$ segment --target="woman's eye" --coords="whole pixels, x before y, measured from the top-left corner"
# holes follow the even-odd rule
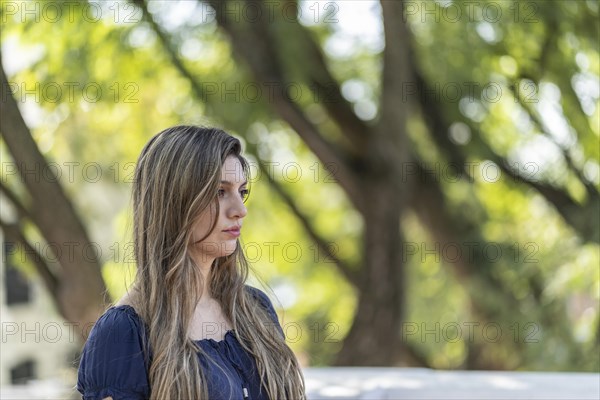
[[[243,201],[247,201],[246,200],[249,194],[249,190],[245,189],[239,191],[240,195]],[[217,193],[217,196],[220,198],[224,197],[225,195],[226,190],[222,189],[219,189]]]

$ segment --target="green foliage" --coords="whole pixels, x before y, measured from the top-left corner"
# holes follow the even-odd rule
[[[441,183],[450,213],[480,228],[470,236],[494,244],[478,265],[486,274],[457,274],[450,261],[429,251],[436,245],[415,216],[409,213],[401,222],[408,244],[418,245],[407,261],[407,311],[402,336],[421,351],[429,364],[437,368],[467,367],[469,354],[499,368],[597,371],[600,277],[598,244],[582,243],[560,216],[538,193],[504,176],[493,184],[482,179],[482,163],[488,161],[487,147],[506,159],[521,162],[535,155],[540,179],[568,191],[575,199],[585,197],[575,175],[566,173],[557,136],[542,131],[527,113],[545,118],[544,102],[557,109],[572,138],[566,148],[579,168],[589,171],[598,186],[598,165],[600,161],[598,96],[584,99],[574,82],[587,76],[599,81],[597,3],[590,1],[560,1],[545,5],[536,3],[535,24],[514,16],[515,2],[501,2],[503,19],[495,23],[408,18],[416,60],[430,85],[442,88],[450,83],[477,82],[474,97],[452,100],[441,95],[440,104],[446,117],[468,130],[470,140],[462,144],[467,160],[476,164],[471,182]],[[24,59],[8,79],[28,88],[61,86],[61,96],[41,96],[39,102],[20,92],[22,108],[41,151],[64,171],[61,180],[101,252],[104,277],[113,299],[120,297],[132,280],[135,267],[131,261],[129,194],[133,164],[146,141],[161,129],[179,123],[219,124],[242,139],[257,157],[273,166],[274,176],[316,227],[317,231],[336,247],[334,253],[351,266],[360,266],[363,222],[337,184],[328,181],[327,172],[292,130],[275,117],[265,92],[259,102],[222,94],[225,87],[239,94],[254,83],[243,63],[235,60],[229,40],[217,30],[216,23],[193,23],[194,12],[168,31],[172,46],[205,92],[200,99],[191,84],[177,69],[147,22],[116,23],[108,17],[91,23],[80,18],[21,23],[10,16],[2,28],[2,58],[16,57]],[[291,346],[308,365],[330,365],[351,323],[356,304],[355,292],[305,234],[301,225],[263,177],[254,177],[242,243],[255,270],[282,297],[278,309]],[[362,96],[351,101],[355,108],[366,101],[378,106],[382,51],[359,43],[348,56],[335,56],[323,50],[329,67],[339,83],[361,88]],[[430,163],[446,163],[444,149],[436,150],[419,114],[409,120],[411,140],[420,158]],[[341,138],[304,82],[298,103],[329,139]],[[286,36],[288,77],[292,81],[298,77],[294,55],[306,46]],[[335,26],[319,24],[310,27],[310,33],[322,48],[338,32]],[[500,100],[491,103],[483,89],[493,81],[503,90]],[[533,86],[536,103],[518,102]],[[532,152],[541,143],[555,159]],[[72,180],[67,178],[67,162],[77,162]],[[156,17],[166,12],[163,4],[151,7]],[[549,37],[557,39],[540,62]],[[465,323],[478,322],[471,339]],[[67,82],[79,83],[69,97]],[[502,329],[501,338],[494,340],[495,325]],[[491,292],[488,281],[485,275],[500,288]],[[421,337],[423,327],[438,332]],[[448,340],[457,335],[456,324],[462,329],[459,340]],[[458,243],[463,257],[468,255],[464,243]],[[503,257],[494,258],[492,251],[502,251]],[[408,330],[417,326],[420,332],[411,335]],[[293,161],[300,167],[285,170]],[[496,324],[484,333],[484,324]],[[92,173],[102,171],[97,181]],[[96,86],[103,95],[94,96]],[[593,105],[584,109],[583,101]]]

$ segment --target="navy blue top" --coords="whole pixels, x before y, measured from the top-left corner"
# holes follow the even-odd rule
[[[77,388],[83,399],[101,399],[112,396],[114,400],[136,400],[149,398],[148,365],[145,361],[143,347],[147,337],[147,327],[132,307],[127,305],[110,307],[98,320],[92,329],[83,349],[78,374]],[[214,400],[229,399],[237,400],[248,399],[255,400],[268,398],[265,388],[260,386],[260,379],[254,358],[246,352],[238,341],[233,330],[228,330],[221,342],[210,339],[194,340],[214,360],[215,364],[199,354],[200,362],[207,380],[209,398]],[[275,325],[283,336],[283,331],[271,302],[264,292],[251,286],[246,286],[263,307],[267,310]],[[243,387],[247,388],[248,397],[244,397]]]

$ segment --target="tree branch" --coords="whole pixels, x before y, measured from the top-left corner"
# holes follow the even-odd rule
[[[206,95],[201,87],[196,80],[192,78],[189,72],[177,55],[177,50],[174,49],[170,43],[167,33],[159,26],[149,12],[145,3],[144,0],[132,0],[132,3],[141,9],[143,18],[149,23],[151,28],[157,35],[160,41],[166,49],[171,61],[179,73],[183,76],[187,77],[189,82],[191,85],[194,93],[201,99],[206,98]]]
[[[316,127],[303,113],[299,106],[283,90],[275,90],[273,94],[273,107],[280,117],[292,127],[316,156],[324,163],[324,167],[329,171],[344,190],[357,209],[364,210],[365,205],[355,169],[353,167],[356,161],[352,160],[350,156],[324,139]],[[212,0],[207,2],[216,10],[217,22],[229,35],[235,52],[245,60],[257,81],[266,86],[277,83],[285,87],[290,83],[283,74],[273,38],[263,17],[252,23],[234,23],[228,19],[223,10],[227,0],[220,1]],[[269,15],[269,11],[264,8],[263,1],[254,2],[262,11],[262,15]]]
[[[562,148],[551,135],[538,112],[529,103],[524,100],[519,91],[514,90],[520,79],[528,79],[534,82],[539,83],[548,71],[548,67],[554,64],[550,59],[551,54],[556,48],[556,41],[560,34],[560,30],[557,21],[552,18],[548,20],[547,32],[548,32],[541,49],[537,65],[533,67],[527,72],[525,72],[510,85],[508,87],[512,95],[519,103],[522,108],[526,111],[536,127],[544,136],[550,140],[560,149],[568,167],[580,181],[586,189],[587,194],[592,202],[600,200],[599,194],[593,183],[586,179],[581,170],[575,166],[571,157],[568,151]],[[556,77],[557,84],[560,88],[562,95],[563,103],[576,104],[577,113],[573,112],[569,113],[564,109],[563,116],[572,128],[576,128],[571,121],[575,113],[579,117],[578,122],[580,128],[584,126],[589,127],[588,122],[580,123],[581,120],[586,121],[587,118],[580,105],[579,100],[570,83],[563,84],[563,76],[572,76],[569,72],[566,74],[557,74]],[[592,134],[591,129],[584,129],[586,134]],[[564,102],[564,97],[570,97],[569,102]],[[509,49],[505,47],[507,54]],[[561,59],[563,55],[558,55]]]
[[[24,249],[26,254],[34,256],[27,260],[31,260],[34,267],[44,283],[56,305],[60,308],[57,301],[58,293],[58,280],[52,272],[42,256],[26,239],[19,228],[17,224],[10,224],[0,219],[0,226],[9,241],[15,243],[21,243]]]
[[[320,251],[335,263],[338,269],[350,283],[357,284],[358,280],[357,274],[343,261],[334,255],[329,248],[326,240],[318,235],[306,216],[301,212],[292,199],[278,182],[271,177],[263,162],[257,157],[260,169],[267,176],[270,186],[277,192],[293,213],[299,220],[301,224],[309,236],[318,246]],[[141,8],[145,19],[150,23],[152,27],[156,32],[169,56],[176,66],[178,70],[187,80],[191,82],[194,94],[199,99],[203,99],[203,94],[201,88],[197,84],[193,75],[189,69],[183,65],[167,36],[162,29],[154,20],[148,11],[143,0],[135,0],[134,3]]]
[[[94,320],[103,307],[102,295],[106,290],[100,271],[99,259],[85,256],[80,252],[73,253],[73,245],[84,247],[90,241],[86,232],[71,203],[65,194],[56,177],[47,178],[27,172],[32,170],[39,171],[46,169],[52,173],[44,157],[40,152],[21,114],[16,101],[12,96],[8,80],[2,67],[2,62],[0,53],[0,82],[2,94],[0,101],[0,132],[15,163],[21,179],[33,202],[28,211],[32,221],[37,227],[46,241],[55,245],[52,249],[60,266],[63,270],[64,276],[54,293],[57,297],[60,312],[67,320],[80,322]]]
[[[381,0],[385,41],[386,45],[383,60],[382,89],[380,105],[380,118],[378,132],[390,145],[397,147],[395,154],[408,154],[408,147],[406,129],[406,123],[408,119],[408,104],[404,96],[405,86],[414,80],[410,65],[410,37],[405,23],[403,14],[404,2],[395,0]]]
[[[33,221],[29,212],[18,198],[8,187],[4,185],[0,179],[0,192],[4,194],[8,199],[13,204],[16,209],[19,219],[27,218]]]
[[[412,161],[407,128],[409,104],[403,95],[406,84],[412,81],[412,72],[410,66],[410,39],[403,15],[404,2],[395,0],[381,0],[385,45],[385,51],[383,57],[383,67],[381,87],[380,112],[379,119],[367,149],[368,158],[371,171],[370,179],[374,176],[379,176],[396,186],[398,207],[402,212],[407,201],[408,194],[411,190],[412,180],[401,182],[394,178],[404,176],[405,166]]]
[[[486,142],[478,135],[472,135],[472,144],[476,144],[480,151],[479,155],[496,163],[507,176],[518,182],[533,188],[545,198],[555,209],[559,213],[566,223],[576,230],[583,239],[587,241],[600,242],[600,233],[595,222],[597,218],[600,199],[596,192],[589,196],[589,200],[585,206],[580,206],[563,191],[546,184],[529,179],[509,168],[505,159],[492,150]],[[446,120],[441,109],[437,107],[435,101],[421,94],[430,92],[427,84],[413,63],[413,70],[418,83],[422,85],[422,90],[417,91],[419,103],[427,126],[440,151],[445,151],[449,159],[465,168],[466,160],[460,148],[454,143],[450,141],[447,134],[449,125]],[[470,121],[466,120],[472,131],[477,131]]]
[[[318,254],[323,254],[335,264],[338,270],[350,283],[356,287],[359,285],[360,281],[359,273],[352,269],[349,265],[339,258],[333,253],[328,245],[328,242],[318,234],[310,222],[308,217],[299,209],[290,196],[276,180],[269,174],[268,170],[261,161],[257,158],[261,171],[266,175],[270,185],[279,195],[290,209],[294,215],[298,218],[305,231],[314,242],[318,245],[320,253]]]
[[[528,114],[536,128],[559,149],[568,167],[586,188],[586,191],[591,200],[600,198],[597,190],[594,185],[585,178],[581,170],[574,165],[572,159],[567,151],[559,144],[556,141],[552,135],[548,130],[535,110],[527,103],[515,92],[514,88],[517,83],[516,82],[508,88],[519,104]]]
[[[438,183],[433,180],[418,180],[411,197],[411,204],[419,218],[433,238],[442,248],[447,244],[456,245],[457,241],[461,243],[477,243],[484,247],[489,243],[481,234],[478,225],[467,218],[453,216],[448,210],[443,193]],[[470,286],[471,295],[478,294],[471,303],[475,313],[479,314],[483,318],[493,320],[498,317],[498,313],[493,306],[493,296],[498,296],[511,310],[519,310],[521,302],[516,297],[508,285],[491,272],[491,268],[498,260],[490,261],[480,254],[470,253],[468,257],[460,257],[455,261],[449,261],[459,279],[481,286],[482,292],[477,292]],[[543,307],[542,291],[543,285],[538,274],[534,274],[524,278],[531,289],[534,301],[537,307]],[[540,322],[547,327],[552,327],[555,321],[565,317],[565,310],[558,304],[553,307],[551,314],[542,314]],[[569,334],[562,335],[566,344],[576,348]],[[490,306],[482,306],[485,302],[489,302]]]
[[[352,109],[350,103],[342,96],[339,84],[332,74],[326,63],[324,55],[320,47],[316,43],[308,29],[299,23],[295,14],[293,23],[289,23],[289,20],[279,24],[271,24],[268,35],[278,42],[276,47],[283,52],[290,55],[289,59],[293,60],[294,64],[292,70],[302,69],[298,75],[309,84],[309,87],[319,102],[336,122],[344,136],[348,138],[353,146],[353,157],[360,160],[364,157],[364,150],[367,146],[370,128],[360,119],[356,115]],[[301,52],[303,56],[300,60],[293,52]],[[292,43],[286,39],[293,36],[296,40]],[[289,58],[283,56],[284,60]]]

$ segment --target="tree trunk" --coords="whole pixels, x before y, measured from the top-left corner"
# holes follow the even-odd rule
[[[27,256],[34,258],[33,262],[41,276],[61,315],[68,321],[74,324],[74,329],[85,336],[90,330],[90,325],[94,323],[104,309],[106,289],[101,273],[101,267],[93,244],[90,240],[85,229],[72,204],[64,192],[56,175],[49,176],[53,170],[40,152],[20,112],[16,101],[11,95],[7,78],[2,68],[0,59],[0,82],[2,89],[0,116],[0,132],[15,163],[15,168],[18,173],[14,179],[19,179],[27,191],[32,203],[27,205],[11,192],[10,186],[3,186],[2,190],[15,203],[15,207],[19,212],[17,224],[10,224],[0,221],[8,239],[22,244],[24,249],[36,248],[27,242],[26,236],[22,234],[22,220],[26,218],[36,225],[43,237],[48,250],[53,254],[45,256],[57,261],[60,268],[56,271],[50,268],[45,258],[38,253]],[[48,171],[43,174],[34,171]]]
[[[403,250],[403,240],[399,227],[402,208],[399,201],[400,195],[397,185],[391,183],[400,181],[391,174],[372,178],[363,184],[366,203],[370,206],[363,213],[365,224],[363,245],[364,251],[364,261],[362,278],[358,285],[358,304],[353,323],[335,362],[336,365],[389,366],[398,365],[403,352],[400,334],[404,310],[404,266],[402,258]]]

